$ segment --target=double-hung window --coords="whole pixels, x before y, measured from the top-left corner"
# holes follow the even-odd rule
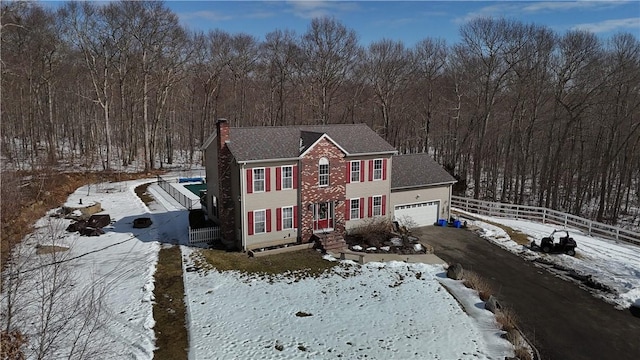
[[[293,187],[293,166],[283,166],[281,172],[282,180],[282,189],[292,189]]]
[[[254,168],[253,171],[253,192],[264,192],[265,190],[265,169],[263,168]]]
[[[375,216],[381,216],[382,214],[382,196],[374,196],[372,199],[372,215]]]
[[[283,207],[282,210],[282,229],[285,230],[289,229],[293,229],[293,207]]]
[[[329,184],[329,160],[323,157],[319,160],[318,177],[318,182],[319,186],[328,186]]]
[[[355,219],[359,219],[360,217],[360,199],[351,199],[350,202],[350,219],[354,220]]]
[[[361,163],[360,161],[351,161],[350,166],[351,166],[350,177],[350,182],[358,182],[360,181]]]
[[[254,233],[256,234],[265,233],[266,231],[266,211],[264,210],[260,210],[258,211],[254,211]]]
[[[383,160],[381,159],[375,159],[373,163],[373,180],[382,180],[383,176]]]

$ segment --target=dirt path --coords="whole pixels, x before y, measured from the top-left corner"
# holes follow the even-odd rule
[[[525,260],[484,240],[471,231],[452,228],[426,227],[418,230],[416,234],[435,248],[435,254],[449,263],[460,262],[464,268],[473,270],[485,277],[492,283],[500,301],[517,311],[520,324],[527,337],[534,342],[544,360],[640,359],[640,319],[633,317],[630,312],[617,310],[611,305],[599,300],[573,283],[561,279]]]

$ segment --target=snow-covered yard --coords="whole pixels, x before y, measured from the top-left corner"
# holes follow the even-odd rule
[[[30,359],[44,352],[45,358],[85,358],[90,354],[102,358],[114,357],[144,359],[152,358],[155,340],[152,310],[154,284],[153,280],[159,247],[158,238],[159,227],[144,229],[133,229],[132,224],[134,218],[142,216],[153,216],[150,211],[134,192],[134,187],[152,180],[143,180],[115,184],[79,188],[67,201],[67,205],[91,204],[99,201],[103,209],[115,222],[104,229],[106,234],[96,237],[82,237],[77,233],[66,232],[65,228],[70,224],[70,220],[46,216],[37,222],[35,232],[23,242],[17,250],[23,260],[15,262],[20,269],[9,267],[8,270],[20,270],[18,277],[27,281],[14,287],[16,312],[13,321],[22,324],[21,330],[32,337],[25,352]],[[83,301],[90,293],[96,293],[101,303],[93,314],[87,309],[76,312],[72,311],[89,305]],[[68,251],[40,255],[36,254],[36,245],[66,247]],[[7,290],[3,294],[3,320],[6,320]],[[88,347],[84,356],[78,343],[73,343],[80,338]],[[43,314],[41,310],[51,305],[52,315]],[[52,345],[49,349],[43,349],[43,343]]]
[[[578,230],[572,229],[567,229],[578,245],[575,257],[562,254],[545,254],[532,251],[525,247],[514,242],[504,230],[494,225],[478,220],[470,223],[482,229],[482,236],[502,247],[520,255],[529,260],[542,260],[547,263],[555,264],[562,269],[570,269],[579,275],[589,277],[612,290],[611,292],[603,291],[595,291],[595,295],[613,304],[620,309],[627,308],[633,304],[640,306],[640,247],[625,243],[588,236]],[[541,238],[547,236],[555,229],[561,229],[561,227],[528,221],[468,214],[478,218],[504,225],[523,233],[539,244]]]
[[[272,281],[231,272],[185,273],[186,298],[191,359],[224,358],[311,358],[341,356],[345,358],[423,358],[500,359],[513,353],[511,345],[501,337],[493,315],[484,309],[475,292],[464,287],[460,282],[445,278],[443,266],[397,263],[371,263],[364,266],[346,263],[318,279],[296,280],[284,275]],[[153,184],[148,190],[157,201],[148,207],[135,195],[134,188],[154,179],[80,188],[69,197],[68,204],[99,202],[115,222],[105,228],[106,234],[96,237],[85,237],[63,231],[71,221],[47,216],[38,222],[35,236],[24,242],[21,252],[31,259],[36,259],[48,269],[49,255],[35,255],[35,244],[70,247],[68,251],[56,253],[57,260],[63,259],[71,280],[60,299],[83,298],[89,290],[100,289],[104,295],[99,316],[102,326],[84,336],[99,354],[98,358],[131,359],[152,359],[155,346],[153,311],[154,274],[161,243],[181,244],[185,260],[197,249],[186,247],[188,213]],[[31,302],[14,319],[28,335],[37,336],[37,294],[22,293],[22,302]],[[60,333],[55,348],[47,358],[69,354],[74,344],[70,333]],[[133,229],[133,219],[141,216],[150,217],[154,224],[148,229]],[[27,280],[37,284],[46,284],[48,279],[44,271],[30,270],[43,276],[29,276]],[[54,311],[63,316],[69,312],[70,304],[63,301],[54,304]],[[32,340],[27,353],[33,359],[37,343]],[[464,307],[444,288],[449,287]],[[3,295],[3,321],[7,297]],[[28,270],[33,263],[24,264],[23,270]],[[300,311],[312,316],[295,316]]]
[[[513,354],[512,345],[500,337],[493,314],[483,308],[476,292],[465,288],[460,282],[448,279],[442,266],[399,262],[371,263],[361,266],[346,260],[332,271],[318,278],[297,279],[295,275],[283,275],[269,280],[259,276],[249,276],[234,272],[190,272],[185,275],[186,300],[189,311],[190,325],[190,359],[217,359],[221,358],[256,359],[344,358],[349,359],[502,359]],[[467,313],[444,288],[443,283],[452,290],[465,306]],[[191,250],[185,249],[186,258],[190,257]]]

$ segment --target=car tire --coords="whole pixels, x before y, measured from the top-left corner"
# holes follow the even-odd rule
[[[569,250],[568,251],[567,249],[566,254],[570,256],[575,256],[576,253],[575,250],[571,249]]]
[[[546,245],[541,248],[542,252],[547,253],[549,253],[551,249],[549,246]]]

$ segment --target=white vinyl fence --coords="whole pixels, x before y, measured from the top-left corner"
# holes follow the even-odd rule
[[[192,244],[205,243],[220,239],[220,227],[213,227],[201,228],[197,229],[189,227],[189,243]]]
[[[594,236],[640,245],[640,233],[624,229],[614,226],[594,221],[566,213],[541,207],[518,205],[485,201],[455,196],[452,196],[452,206],[461,210],[482,215],[500,217],[519,219],[524,219],[575,228],[581,230],[590,236]]]

